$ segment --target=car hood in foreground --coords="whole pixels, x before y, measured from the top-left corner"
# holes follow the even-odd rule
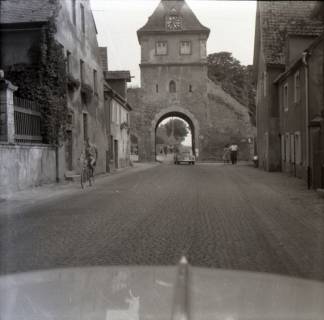
[[[95,267],[87,268],[60,269],[3,276],[0,280],[0,320],[45,320],[77,320],[81,319],[94,320],[128,320],[151,319],[170,319],[177,310],[174,304],[183,303],[190,319],[216,319],[229,320],[250,319],[267,320],[274,319],[279,320],[324,319],[324,283],[267,274],[207,269],[191,267],[187,268],[187,275],[181,274],[178,267]],[[187,299],[181,299],[181,291],[186,291]],[[185,286],[180,285],[182,280],[186,282]]]

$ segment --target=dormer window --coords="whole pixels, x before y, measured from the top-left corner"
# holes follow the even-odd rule
[[[167,41],[157,41],[156,44],[156,55],[167,55],[168,51]]]
[[[180,54],[183,55],[190,55],[191,53],[191,41],[181,41],[180,44]]]
[[[299,102],[301,97],[300,92],[300,75],[299,71],[297,71],[294,76],[294,102],[297,103]]]

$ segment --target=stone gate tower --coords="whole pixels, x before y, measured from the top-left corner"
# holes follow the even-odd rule
[[[207,62],[206,45],[210,30],[202,25],[184,0],[161,0],[159,5],[143,27],[137,31],[138,40],[141,47],[141,88],[129,90],[128,98],[133,108],[131,119],[131,130],[138,145],[139,156],[141,160],[155,160],[155,135],[158,124],[167,117],[177,116],[187,121],[191,128],[193,139],[193,151],[199,159],[209,158],[211,141],[209,137],[214,135],[213,128],[218,124],[220,115],[213,115],[211,108],[215,108],[215,102],[211,103],[209,91],[210,83],[207,76]],[[221,136],[221,151],[223,147],[224,140]]]

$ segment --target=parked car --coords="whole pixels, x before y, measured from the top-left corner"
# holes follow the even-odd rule
[[[186,163],[194,165],[195,163],[195,156],[191,153],[193,152],[187,151],[181,151],[176,153],[175,152],[174,160],[174,164]]]

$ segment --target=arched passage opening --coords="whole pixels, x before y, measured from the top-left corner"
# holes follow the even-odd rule
[[[190,149],[195,156],[198,157],[198,146],[199,126],[197,121],[193,115],[188,110],[177,107],[175,108],[170,108],[162,110],[159,114],[157,114],[152,122],[152,129],[151,133],[152,149],[155,160],[168,154],[170,158],[169,160],[173,159],[173,152],[177,151],[177,149]],[[182,134],[185,130],[185,135]]]

